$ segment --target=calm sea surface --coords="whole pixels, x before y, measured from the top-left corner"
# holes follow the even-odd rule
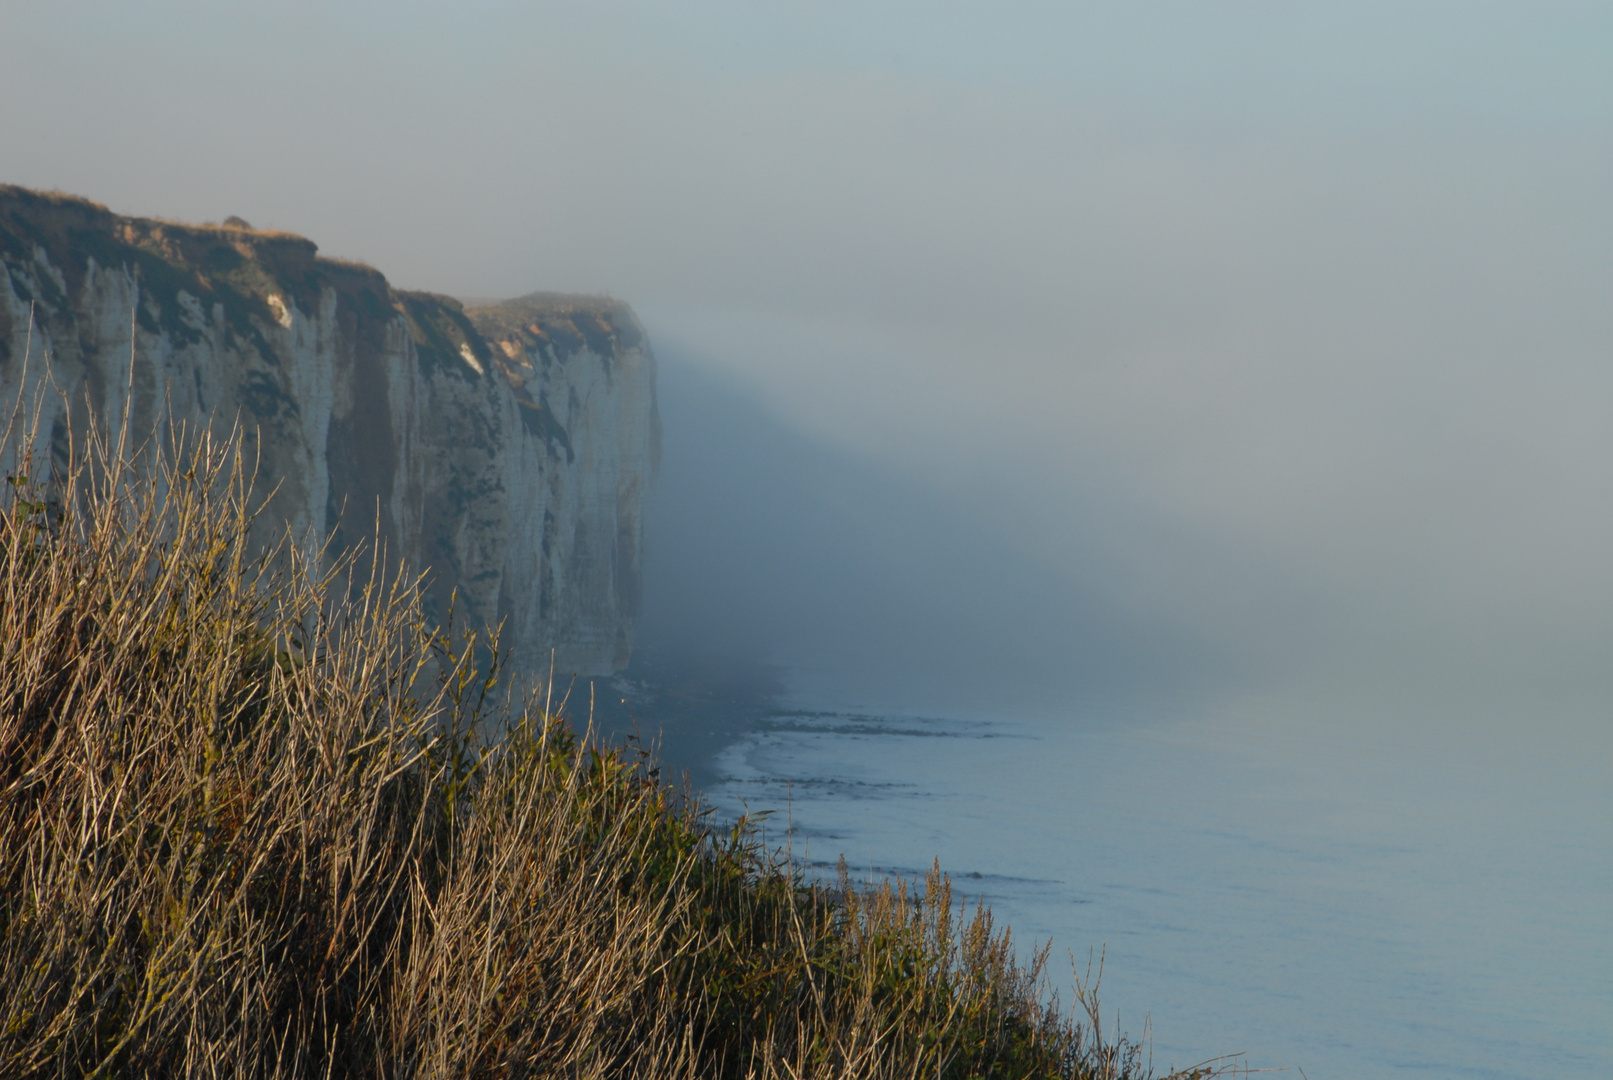
[[[1606,717],[1566,720],[1516,715],[1430,718],[1408,709],[1319,710],[1314,704],[1273,699],[1202,710],[1103,703],[1036,720],[992,716],[898,715],[858,709],[796,686],[787,711],[738,734],[717,756],[711,798],[725,814],[772,809],[770,839],[793,827],[795,849],[827,867],[843,852],[854,872],[921,874],[935,857],[969,897],[983,895],[1023,942],[1053,940],[1059,981],[1067,986],[1070,951],[1084,968],[1090,950],[1107,951],[1101,993],[1106,1013],[1135,1036],[1150,1019],[1156,1067],[1242,1051],[1250,1067],[1297,1066],[1309,1078],[1613,1077],[1613,742]]]

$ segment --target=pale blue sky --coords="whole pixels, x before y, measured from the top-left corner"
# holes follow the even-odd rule
[[[717,82],[789,72],[840,75],[875,72],[996,90],[1012,88],[1069,100],[1097,99],[1159,115],[1213,122],[1275,121],[1451,124],[1607,124],[1613,104],[1613,77],[1605,60],[1613,41],[1613,9],[1602,3],[1390,2],[926,3],[486,3],[210,3],[163,0],[142,4],[13,0],[6,5],[8,89],[24,89],[43,73],[95,65],[142,85],[140,62],[260,78],[282,63],[339,62],[346,71],[304,71],[318,85],[396,76],[402,67],[425,64],[424,79],[449,98],[469,99],[484,86],[489,64],[531,63],[535,49],[547,64],[600,71],[638,62],[686,66]],[[212,87],[227,99],[248,88]]]

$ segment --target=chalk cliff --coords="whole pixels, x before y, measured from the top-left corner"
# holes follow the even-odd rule
[[[456,624],[502,623],[517,671],[547,672],[552,649],[558,672],[603,675],[627,664],[639,607],[642,507],[659,442],[654,359],[639,323],[625,304],[602,298],[542,294],[471,309],[448,297],[395,290],[374,268],[317,256],[315,244],[295,235],[255,230],[238,220],[216,227],[122,217],[86,200],[0,187],[0,404],[31,401],[48,375],[62,393],[45,392],[38,460],[62,455],[69,434],[91,413],[116,427],[127,410],[135,438],[165,434],[171,425],[240,422],[258,465],[258,491],[276,491],[257,527],[265,544],[289,527],[301,543],[338,551],[379,534],[388,555],[428,574],[428,607],[440,618],[457,589]]]

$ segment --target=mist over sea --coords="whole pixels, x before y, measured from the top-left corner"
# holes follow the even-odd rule
[[[1051,977],[1069,999],[1071,964],[1102,958],[1105,1012],[1133,1035],[1150,1031],[1156,1063],[1181,1065],[1240,1051],[1250,1067],[1296,1066],[1320,1078],[1605,1077],[1613,1063],[1613,847],[1606,839],[1613,812],[1613,726],[1597,693],[1365,677],[1299,678],[1061,579],[955,506],[785,422],[752,392],[673,349],[663,349],[662,405],[667,431],[641,657],[620,686],[677,690],[639,703],[641,732],[659,739],[670,772],[688,771],[725,819],[762,814],[767,835],[828,875],[841,855],[859,877],[920,876],[936,859],[968,899],[984,898],[1025,950],[1052,940]]]

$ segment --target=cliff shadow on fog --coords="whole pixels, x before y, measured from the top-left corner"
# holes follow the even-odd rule
[[[640,649],[624,675],[592,686],[603,725],[660,740],[664,761],[701,782],[711,780],[710,755],[775,707],[800,679],[814,700],[835,699],[853,707],[935,715],[1010,712],[1067,716],[1082,699],[1171,695],[1225,675],[1226,660],[1182,628],[1140,618],[1088,584],[1070,580],[1008,542],[1014,523],[990,520],[895,469],[814,437],[788,422],[742,382],[663,342],[658,394],[666,431],[662,465],[650,505]],[[571,690],[586,710],[590,687]]]
[[[315,243],[293,234],[255,230],[245,223],[199,225],[119,216],[88,200],[0,185],[0,402],[43,408],[33,459],[47,464],[93,421],[117,430],[127,416],[132,444],[161,445],[181,429],[240,424],[259,493],[273,493],[255,527],[260,547],[290,534],[309,550],[340,554],[369,542],[427,577],[426,613],[471,628],[502,623],[513,671],[531,679],[549,670],[601,675],[623,667],[631,654],[641,594],[642,502],[653,470],[658,438],[654,357],[632,311],[611,299],[541,294],[469,309],[450,297],[393,289],[379,270],[318,255]],[[20,447],[0,447],[0,472],[14,473]]]

